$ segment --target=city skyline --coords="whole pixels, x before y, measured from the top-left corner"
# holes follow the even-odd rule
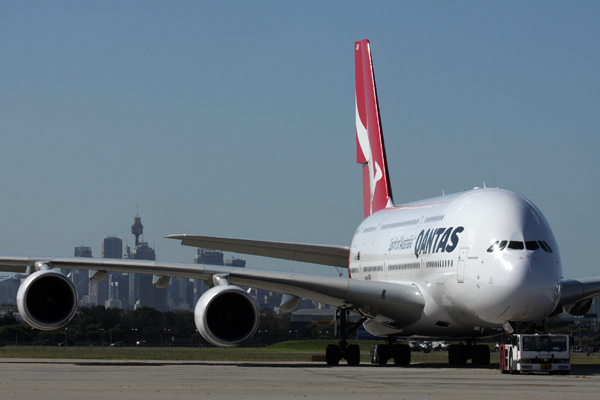
[[[372,45],[380,108],[395,202],[399,204],[483,186],[504,188],[522,194],[539,207],[551,225],[560,249],[566,279],[600,274],[593,252],[600,216],[596,209],[600,163],[595,150],[599,146],[600,62],[600,3],[587,1],[572,3],[522,2],[482,3],[477,1],[426,3],[404,2],[346,2],[308,3],[238,2],[162,4],[131,1],[126,3],[4,3],[0,15],[0,49],[3,55],[0,133],[0,185],[4,193],[0,218],[0,254],[11,256],[71,256],[75,242],[91,246],[98,256],[101,238],[124,235],[124,223],[139,211],[148,227],[144,238],[163,261],[190,263],[197,251],[162,237],[175,233],[348,246],[362,216],[361,171],[356,161],[353,42],[368,37]],[[336,268],[243,256],[250,267],[338,276]]]

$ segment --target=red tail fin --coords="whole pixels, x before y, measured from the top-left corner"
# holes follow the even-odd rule
[[[371,57],[369,40],[365,39],[355,43],[355,72],[356,94],[356,124],[357,146],[357,163],[363,164],[363,184],[364,212],[365,218],[375,212],[384,208],[393,206],[391,187],[389,178],[383,138],[380,120],[376,89]]]

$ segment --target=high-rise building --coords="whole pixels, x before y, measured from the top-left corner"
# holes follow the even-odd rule
[[[109,290],[109,294],[108,299],[105,303],[105,308],[122,308],[122,303],[120,299],[119,298],[119,282],[117,281],[111,281],[108,286]]]
[[[74,257],[83,257],[92,258],[92,251],[91,247],[83,246],[84,245],[76,247],[75,248],[74,253]]]
[[[123,252],[123,244],[122,239],[115,237],[107,237],[102,240],[102,258],[106,258],[121,259]]]
[[[137,274],[129,274],[129,306],[133,309],[145,306],[155,308],[162,311],[167,309],[167,294],[165,289],[157,289],[152,284],[153,275]],[[155,251],[145,242],[139,240],[139,236],[143,234],[143,227],[140,216],[135,216],[131,231],[136,239],[136,245],[134,249],[127,246],[122,258],[141,260],[155,260],[156,256]]]
[[[239,268],[245,268],[246,262],[245,260],[233,258],[234,259],[229,260],[225,260],[224,265],[227,266]]]
[[[188,287],[189,279],[183,278],[173,277],[171,279],[171,283],[166,289],[168,298],[167,302],[170,309],[175,310],[190,310],[192,305],[188,301]]]
[[[111,272],[107,278],[109,287],[109,292],[108,301],[110,302],[112,308],[120,308],[129,309],[129,282],[131,274],[125,273]],[[118,307],[114,304],[121,304]]]
[[[197,251],[197,255],[194,256],[194,263],[198,264],[213,265],[225,265],[224,261],[224,257],[222,252],[217,250],[212,250],[199,248]],[[192,307],[194,307],[197,302],[202,295],[208,288],[205,283],[201,280],[193,280],[193,303]]]
[[[22,281],[27,275],[15,275],[14,277],[10,277],[0,280],[0,304],[15,304],[18,290]]]
[[[100,282],[95,282],[89,281],[89,278],[85,280],[87,283],[87,296],[83,297],[83,303],[86,305],[102,305],[106,306],[107,301],[110,299],[109,293],[110,275],[109,278],[105,279]],[[122,250],[122,240],[116,237],[107,237],[102,240],[102,258],[121,258]],[[79,281],[84,280],[79,275],[75,279]],[[86,254],[85,252],[81,251],[80,254]],[[113,307],[117,303],[112,303]],[[87,277],[87,271],[81,271],[86,273]],[[91,257],[91,249],[89,253]]]
[[[89,295],[89,274],[87,270],[73,270],[61,269],[61,272],[67,276],[71,280],[75,286],[78,294],[78,299],[85,305],[89,305],[89,300],[87,296]],[[92,251],[91,247],[83,246],[75,247],[74,252],[74,257],[81,257],[92,258]]]
[[[197,249],[197,254],[194,258],[194,263],[198,264],[217,265],[224,265],[224,257],[221,251],[216,250],[202,249]]]

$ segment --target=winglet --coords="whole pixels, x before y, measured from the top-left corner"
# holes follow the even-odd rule
[[[369,41],[365,39],[355,43],[355,72],[356,94],[356,127],[357,149],[357,163],[363,164],[363,182],[364,214],[365,218],[379,210],[393,206],[393,202],[380,119]]]

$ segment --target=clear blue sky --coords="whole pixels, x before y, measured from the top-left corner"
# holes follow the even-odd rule
[[[599,185],[600,69],[600,2],[517,2],[364,2],[342,1],[313,2],[245,1],[195,2],[106,1],[102,2],[0,2],[0,205],[0,254],[72,256],[74,247],[84,243],[100,257],[102,237],[114,235],[133,242],[130,228],[138,204],[147,240],[163,261],[191,262],[196,252],[162,236],[184,233],[298,242],[348,245],[362,215],[360,167],[355,164],[354,69],[354,40],[371,39],[383,126],[396,203],[482,186],[506,188],[525,195],[539,207],[550,222],[560,247],[567,278],[600,274],[597,252],[600,235]],[[250,267],[314,272],[335,273],[332,269],[244,256]]]

